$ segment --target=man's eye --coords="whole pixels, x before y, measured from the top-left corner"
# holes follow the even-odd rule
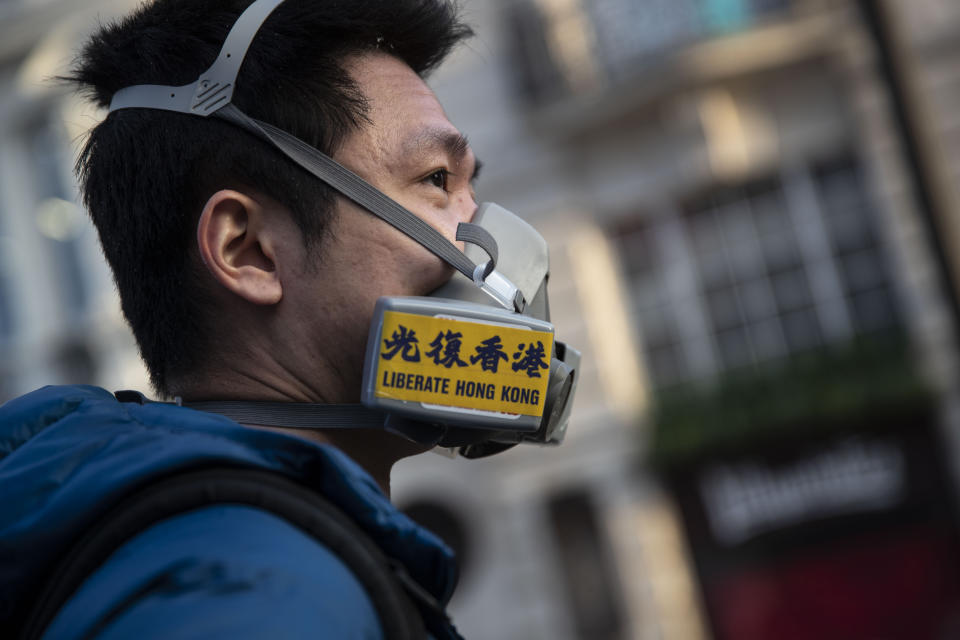
[[[447,186],[449,173],[446,169],[438,169],[425,178],[430,184],[445,191],[447,190]]]

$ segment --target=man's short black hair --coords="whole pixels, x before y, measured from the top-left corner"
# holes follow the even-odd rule
[[[196,222],[206,200],[219,189],[245,187],[269,196],[290,209],[308,247],[317,247],[328,225],[336,193],[278,153],[237,128],[216,119],[147,109],[125,109],[112,113],[92,131],[76,163],[84,198],[113,272],[125,314],[157,391],[168,395],[170,379],[197,371],[209,354],[216,320],[205,294],[195,242]],[[366,101],[342,65],[347,56],[380,50],[399,58],[422,77],[438,65],[457,42],[471,34],[450,0],[287,0],[272,13],[252,43],[238,76],[233,101],[244,113],[279,127],[332,155],[348,134],[366,122]],[[116,90],[139,84],[183,85],[194,81],[215,59],[232,24],[252,0],[154,0],[122,20],[104,26],[86,43],[68,80],[77,83],[99,106],[108,106]]]

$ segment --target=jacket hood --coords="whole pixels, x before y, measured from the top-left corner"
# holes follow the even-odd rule
[[[449,600],[457,577],[452,552],[435,536],[398,511],[364,470],[339,450],[283,434],[244,427],[226,418],[164,403],[120,403],[109,392],[93,386],[46,387],[0,406],[0,484],[5,498],[0,505],[0,628],[5,628],[34,604],[32,597],[62,555],[118,499],[155,479],[176,472],[220,465],[245,466],[280,473],[320,493],[354,519],[389,556],[405,565],[409,574],[444,605]]]

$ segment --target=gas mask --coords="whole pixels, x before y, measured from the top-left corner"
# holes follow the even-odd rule
[[[471,280],[459,273],[429,297],[384,297],[378,301],[369,335],[363,377],[362,404],[418,424],[434,424],[443,431],[437,445],[458,448],[466,457],[479,457],[503,450],[518,442],[560,443],[564,436],[575,389],[579,352],[556,340],[549,318],[547,283],[549,272],[547,243],[530,225],[500,206],[485,202],[476,213],[472,224],[487,233],[496,244],[466,244],[466,256],[480,263]],[[484,245],[500,248],[496,268],[483,279],[483,272],[491,267],[493,259],[481,263]],[[412,436],[399,419],[387,427]]]
[[[230,102],[238,73],[249,46],[266,19],[284,0],[256,0],[243,12],[232,27],[214,64],[194,82],[184,86],[138,85],[119,90],[112,99],[110,111],[133,108],[158,109],[224,120],[263,140],[347,198],[407,235],[457,270],[452,279],[428,297],[381,297],[377,303],[369,332],[360,405],[230,401],[208,401],[187,404],[192,408],[217,413],[245,423],[310,429],[383,428],[419,443],[456,450],[468,457],[488,456],[521,442],[560,443],[564,436],[576,385],[579,352],[556,340],[547,298],[549,267],[547,244],[532,227],[508,211],[490,202],[480,206],[471,223],[460,223],[456,238],[466,244],[463,252],[433,228],[339,163],[297,138],[269,124],[247,116]]]

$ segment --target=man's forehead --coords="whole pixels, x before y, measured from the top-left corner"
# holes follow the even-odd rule
[[[468,155],[470,142],[450,122],[432,90],[409,66],[395,57],[379,52],[375,52],[353,57],[346,65],[368,104],[368,125],[360,128],[374,138],[380,152],[390,155],[411,156],[444,153],[458,159]]]
[[[443,112],[436,97],[425,81],[404,62],[396,57],[380,52],[374,52],[356,55],[347,59],[343,65],[367,101],[370,108],[374,110],[420,103],[421,107],[433,106]]]

